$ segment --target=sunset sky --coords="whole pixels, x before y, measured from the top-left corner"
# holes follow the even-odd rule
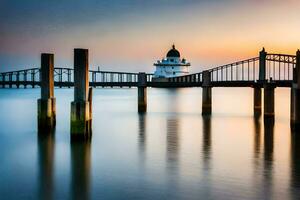
[[[0,71],[5,71],[40,66],[40,53],[45,52],[55,53],[55,67],[73,67],[73,48],[88,48],[90,52],[90,63],[91,68],[98,66],[104,70],[131,71],[135,72],[142,71],[150,72],[154,70],[153,63],[164,56],[173,43],[185,58],[192,63],[191,71],[193,72],[245,58],[255,57],[263,46],[270,52],[294,54],[300,46],[300,0],[173,0],[153,0],[149,1],[137,0],[30,0],[23,1],[16,0],[0,0]]]

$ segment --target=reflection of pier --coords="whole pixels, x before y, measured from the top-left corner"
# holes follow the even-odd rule
[[[71,199],[76,199],[80,200],[85,199],[85,200],[90,199],[90,179],[91,157],[91,145],[90,141],[80,142],[82,141],[73,141],[75,142],[71,142],[71,168],[72,173],[71,180]]]
[[[138,126],[139,130],[138,135],[139,133],[139,152],[143,153],[145,152],[146,138],[146,113],[140,113],[138,117],[139,117],[139,122]]]
[[[177,190],[179,181],[179,164],[180,166],[179,159],[180,146],[179,133],[179,120],[175,117],[177,116],[172,116],[169,118],[167,118],[167,125],[166,146],[166,161],[167,179],[168,185],[175,191]],[[168,197],[172,200],[172,195]]]
[[[265,198],[270,198],[272,193],[273,183],[273,163],[274,143],[274,120],[272,119],[268,120],[265,120],[264,123],[264,174],[263,172],[264,178],[264,192]]]
[[[175,164],[177,164],[178,158],[179,145],[178,138],[178,133],[179,123],[178,119],[174,118],[171,118],[167,120],[167,162],[172,165]]]
[[[39,167],[39,199],[43,199],[48,200],[54,199],[53,196],[54,180],[53,182],[54,169],[53,171],[54,163],[54,155],[55,139],[54,134],[50,133],[52,134],[38,134],[38,157],[39,163],[38,161]]]
[[[256,161],[259,157],[261,150],[261,127],[260,118],[258,117],[254,117],[254,157]]]
[[[300,194],[300,159],[299,161],[300,155],[300,137],[299,132],[292,132],[291,139],[291,150],[290,154],[291,156],[290,161],[291,165],[290,167],[291,173],[290,178],[291,176],[291,188],[293,189],[292,194],[294,195],[294,199],[295,199],[299,198]]]
[[[265,168],[269,169],[266,171],[272,171],[273,157],[274,139],[274,121],[272,120],[268,122],[265,121],[264,128],[264,152]]]
[[[209,163],[211,156],[211,142],[212,144],[211,137],[211,117],[209,116],[203,116],[202,120],[203,126],[203,152],[204,164],[207,165],[209,165]],[[206,166],[208,167],[210,166]]]

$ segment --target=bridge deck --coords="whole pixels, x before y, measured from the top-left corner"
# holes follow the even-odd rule
[[[211,82],[211,87],[263,87],[264,83],[266,83],[266,82],[244,81],[215,81]],[[174,88],[195,87],[202,87],[203,82],[147,82],[147,87],[164,88]],[[90,86],[93,87],[136,87],[138,86],[138,82],[90,82]],[[12,87],[13,86],[34,86],[32,87],[40,86],[40,82],[34,81],[12,81],[8,82],[8,81],[4,82],[0,81],[0,85],[4,86],[4,85]],[[292,81],[282,80],[280,81],[273,81],[274,85],[277,87],[292,87]],[[71,87],[75,86],[73,82],[59,82],[57,81],[53,83],[57,87]]]

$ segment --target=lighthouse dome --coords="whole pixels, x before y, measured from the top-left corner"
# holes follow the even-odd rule
[[[178,57],[179,59],[180,55],[180,54],[178,50],[176,49],[175,48],[175,44],[174,46],[173,44],[172,49],[169,50],[166,57]]]

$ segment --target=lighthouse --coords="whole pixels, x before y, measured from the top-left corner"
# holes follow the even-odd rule
[[[179,76],[188,75],[189,71],[190,63],[186,61],[186,59],[180,57],[180,52],[175,48],[174,44],[171,49],[167,52],[166,58],[161,59],[163,60],[159,60],[153,65],[157,67],[156,68],[155,73],[154,71],[153,81],[161,81],[166,80],[166,78],[176,77]]]

